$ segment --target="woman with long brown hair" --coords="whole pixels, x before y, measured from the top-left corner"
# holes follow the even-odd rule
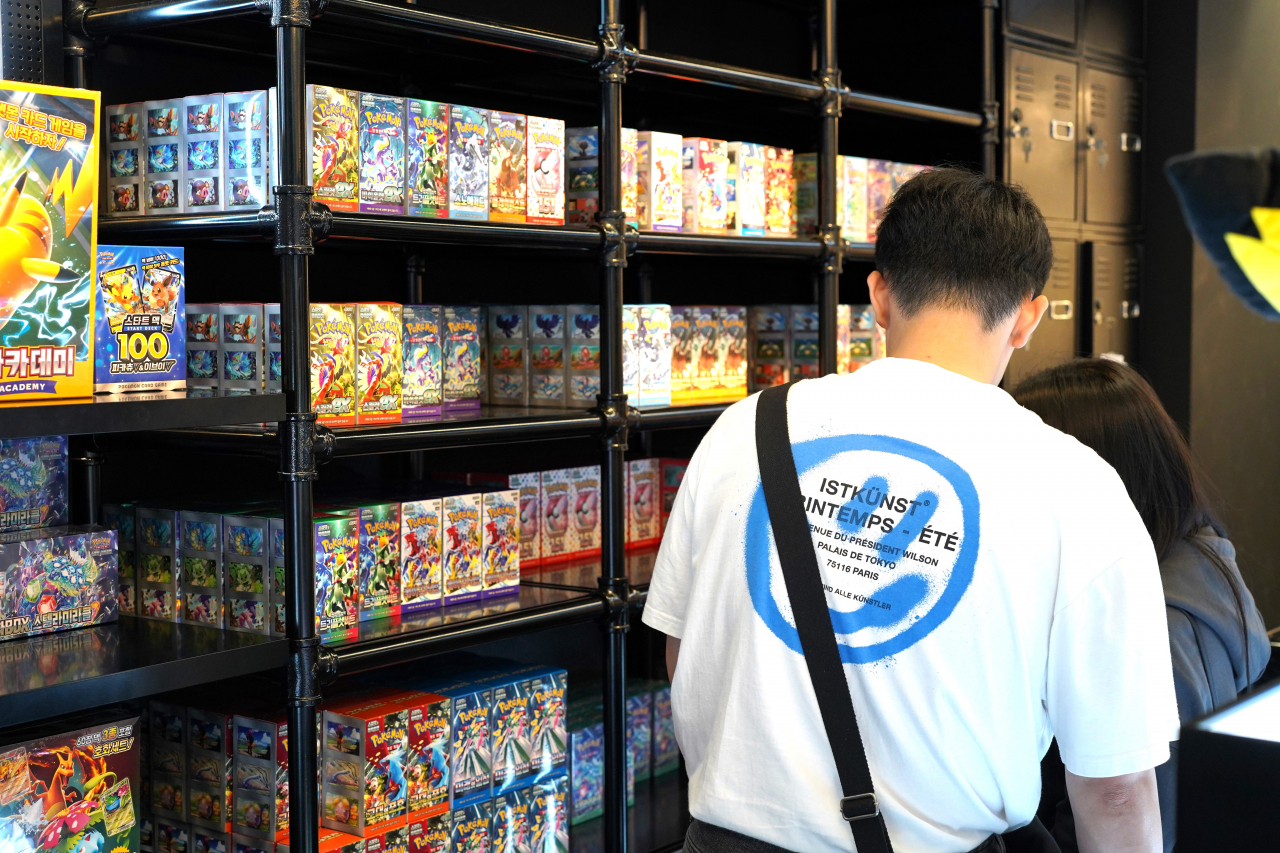
[[[1149,385],[1133,368],[1106,359],[1079,359],[1026,378],[1013,392],[1014,399],[1048,424],[1086,444],[1117,471],[1152,538],[1159,561],[1164,591],[1179,716],[1184,723],[1232,700],[1261,676],[1271,652],[1262,618],[1236,564],[1234,548],[1210,508],[1186,440]],[[1065,852],[1078,849],[1066,797],[1055,798],[1056,777],[1063,772],[1046,763],[1043,815]],[[1156,769],[1166,853],[1174,850],[1177,744],[1173,744],[1170,761]]]

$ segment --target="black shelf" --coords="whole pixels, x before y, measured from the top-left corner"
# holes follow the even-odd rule
[[[629,850],[639,853],[675,853],[681,850],[690,819],[688,808],[688,780],[683,767],[652,779],[637,782],[635,788],[635,805],[628,808],[628,832]],[[597,818],[570,828],[570,853],[601,853],[605,850],[603,819]]]
[[[316,450],[320,461],[340,457],[593,437],[600,436],[606,425],[600,414],[584,409],[485,407],[477,414],[426,421],[408,421],[400,424],[323,429]],[[102,443],[103,448],[145,447],[150,448],[171,447],[210,453],[244,456],[277,456],[279,447],[277,429],[273,426],[247,425],[176,429],[119,436]],[[629,418],[630,430],[693,428],[710,426],[730,403],[634,410]]]
[[[218,392],[201,389],[189,389],[184,391],[97,395],[93,397],[43,402],[10,403],[0,404],[0,438],[63,434],[93,434],[192,428],[230,424],[254,424],[280,421],[285,417],[285,402],[282,394],[251,394],[231,396],[204,396]]]
[[[0,642],[0,720],[6,727],[189,686],[281,668],[287,660],[288,644],[283,639],[189,624],[179,624],[122,616],[118,623]]]
[[[426,656],[544,629],[583,622],[603,617],[606,612],[603,598],[596,592],[522,585],[518,595],[485,600],[426,611],[397,619],[379,620],[361,624],[358,638],[324,643],[335,655],[336,674],[345,675],[419,659]]]
[[[445,245],[483,246],[567,251],[591,258],[604,247],[600,231],[584,226],[548,226],[331,212],[327,218],[326,240],[357,239]],[[174,214],[121,219],[104,219],[98,224],[101,238],[129,242],[147,239],[211,239],[263,241],[274,239],[274,231],[263,226],[264,216],[242,213],[202,215]],[[628,234],[628,245],[634,254],[656,254],[763,257],[783,259],[817,260],[823,248],[816,239],[781,238],[633,231]],[[846,244],[845,257],[873,257],[874,247],[869,244]]]

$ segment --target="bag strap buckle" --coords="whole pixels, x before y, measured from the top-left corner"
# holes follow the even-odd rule
[[[872,791],[871,793],[846,796],[840,800],[840,813],[844,820],[851,823],[880,816],[878,801],[875,795]]]

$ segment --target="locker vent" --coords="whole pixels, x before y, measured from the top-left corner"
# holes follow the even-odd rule
[[[1123,270],[1124,289],[1136,291],[1139,285],[1139,274],[1140,270],[1139,259],[1135,255],[1124,259]]]
[[[4,0],[0,10],[0,25],[3,41],[3,78],[11,80],[34,83],[44,83],[42,13],[40,0]]]
[[[1031,66],[1015,66],[1015,99],[1025,101],[1034,102],[1035,83],[1034,70]]]
[[[1069,75],[1055,75],[1054,107],[1074,112],[1075,106],[1074,81]]]
[[[1106,84],[1093,83],[1090,87],[1090,118],[1105,119],[1108,114],[1108,96]]]
[[[1093,285],[1095,291],[1103,291],[1110,290],[1112,285],[1112,263],[1109,257],[1099,256],[1095,248],[1095,259],[1093,273],[1094,278]]]
[[[1058,256],[1055,260],[1051,273],[1048,287],[1052,289],[1062,289],[1071,290],[1074,282],[1072,266],[1073,258],[1069,256]]]
[[[1135,90],[1127,93],[1125,98],[1124,109],[1124,119],[1125,123],[1131,126],[1140,126],[1142,119],[1142,100],[1140,92]]]

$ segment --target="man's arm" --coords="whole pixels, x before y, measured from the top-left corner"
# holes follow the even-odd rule
[[[1082,777],[1066,771],[1066,784],[1075,820],[1077,839],[1081,853],[1159,853],[1162,849],[1162,830],[1155,773],[1153,769],[1121,776],[1100,778]],[[668,661],[673,660],[668,641]]]
[[[669,680],[674,682],[676,668],[678,660],[681,639],[676,637],[668,635],[666,641],[666,661]]]

